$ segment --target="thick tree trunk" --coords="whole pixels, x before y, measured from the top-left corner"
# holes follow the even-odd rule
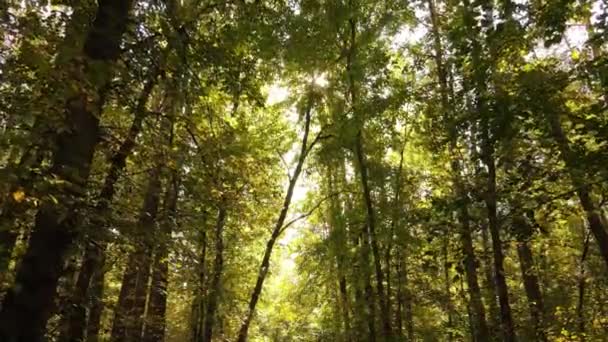
[[[586,176],[586,172],[582,170],[576,160],[576,156],[572,150],[561,125],[561,121],[558,113],[549,113],[547,116],[553,137],[556,142],[569,173],[571,181],[579,198],[581,204],[586,214],[590,229],[597,241],[600,253],[607,267],[608,267],[608,233],[602,219],[600,210],[593,201],[591,197],[591,187],[585,182]]]
[[[318,138],[308,144],[311,122],[311,114],[314,104],[312,94],[308,94],[308,102],[304,114],[305,120],[305,124],[303,137],[296,167],[290,179],[286,195],[284,199],[283,206],[274,227],[270,238],[267,243],[260,267],[255,286],[252,292],[246,316],[241,325],[237,339],[237,342],[246,342],[248,337],[248,330],[255,311],[256,306],[262,291],[263,285],[268,272],[271,254],[276,241],[285,228],[284,225],[297,181],[302,171],[307,156],[318,140]]]
[[[16,276],[15,286],[10,290],[4,299],[0,316],[0,340],[13,341],[41,341],[44,335],[46,323],[50,314],[58,279],[61,273],[61,261],[78,234],[74,227],[77,209],[89,176],[90,166],[99,135],[99,116],[104,99],[102,93],[110,82],[112,66],[120,53],[120,42],[126,28],[131,1],[107,0],[99,2],[96,18],[91,27],[84,45],[84,58],[89,64],[84,73],[83,80],[75,80],[81,91],[66,100],[66,130],[58,136],[56,150],[52,159],[51,173],[66,181],[67,187],[58,195],[59,201],[44,203],[38,212],[28,246]],[[104,80],[88,83],[100,75],[100,67]],[[86,89],[85,84],[93,84],[92,89]]]
[[[208,298],[208,303],[205,318],[203,342],[212,342],[212,334],[215,322],[216,313],[218,306],[221,287],[221,278],[223,270],[224,259],[223,257],[224,251],[223,232],[227,215],[225,206],[225,203],[221,203],[219,208],[215,231],[215,256],[212,274],[210,290]]]
[[[150,253],[152,249],[150,239],[153,232],[158,211],[159,195],[161,190],[160,173],[160,167],[155,167],[151,172],[138,224],[138,231],[141,237],[137,243],[135,251],[129,255],[116,308],[111,337],[111,341],[115,342],[122,341],[138,341],[141,337],[141,331],[150,271],[151,258]]]
[[[135,110],[135,116],[125,139],[119,148],[110,159],[110,166],[103,185],[98,197],[98,202],[95,207],[94,221],[90,225],[101,229],[101,235],[103,235],[105,223],[101,219],[108,211],[115,193],[115,185],[126,165],[126,160],[135,146],[136,139],[142,129],[143,121],[146,116],[146,105],[156,82],[158,71],[154,71],[140,94]],[[86,304],[88,297],[87,293],[89,289],[92,277],[99,272],[103,265],[106,243],[104,237],[91,236],[92,241],[87,244],[81,268],[79,273],[76,287],[71,300],[72,309],[68,317],[68,323],[69,328],[67,338],[63,341],[82,341],[86,327]]]

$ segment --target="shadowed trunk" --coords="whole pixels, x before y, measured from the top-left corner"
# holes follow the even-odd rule
[[[88,320],[86,330],[86,342],[98,342],[101,322],[101,317],[104,306],[103,300],[105,271],[103,268],[106,262],[102,261],[99,268],[95,273],[91,281],[89,294],[90,300]]]
[[[221,203],[219,208],[215,231],[215,256],[209,294],[204,326],[203,342],[211,342],[216,313],[218,307],[220,291],[221,291],[221,278],[223,270],[224,259],[223,255],[224,251],[223,234],[226,218],[226,212],[225,203]]]
[[[4,299],[0,316],[0,340],[11,341],[39,341],[43,339],[46,323],[51,312],[52,304],[61,270],[62,260],[72,245],[79,232],[73,228],[76,223],[77,211],[85,191],[91,163],[99,135],[99,118],[104,101],[103,94],[107,88],[112,75],[112,66],[120,54],[120,43],[127,24],[131,1],[113,0],[100,0],[96,17],[89,30],[84,46],[85,67],[81,79],[74,81],[78,91],[66,98],[65,123],[67,129],[58,135],[56,147],[52,160],[51,173],[66,183],[57,194],[58,201],[48,201],[43,203],[37,214],[28,247],[16,275],[15,286],[9,291]],[[103,77],[99,81],[100,70]]]
[[[544,342],[548,341],[544,327],[544,321],[545,315],[544,304],[536,269],[530,245],[530,241],[533,236],[533,230],[525,215],[522,215],[513,219],[514,229],[516,233],[517,243],[517,250],[521,273],[528,304],[530,316],[534,327],[535,338],[539,341]]]
[[[139,96],[135,110],[135,116],[125,139],[119,148],[110,159],[110,166],[103,185],[98,197],[98,202],[94,208],[93,218],[89,231],[104,235],[106,223],[101,218],[106,216],[115,193],[115,186],[126,165],[126,161],[136,144],[136,139],[141,131],[144,119],[147,115],[146,105],[156,82],[159,69],[155,69],[144,86]],[[87,295],[93,274],[99,271],[102,267],[107,242],[105,236],[91,236],[92,241],[87,244],[81,268],[79,273],[76,287],[71,300],[71,313],[67,316],[69,329],[67,336],[60,341],[80,341],[84,335],[86,324],[86,309]]]
[[[157,247],[153,265],[152,268],[153,272],[151,280],[148,309],[147,307],[146,323],[142,341],[152,342],[163,341],[165,336],[166,318],[165,318],[167,303],[168,271],[169,245],[174,224],[176,217],[179,181],[175,172],[172,178],[171,183],[167,188],[164,200],[165,212],[160,233],[160,241]]]
[[[150,270],[150,256],[151,246],[149,240],[154,228],[158,211],[159,195],[161,190],[160,175],[160,167],[155,167],[150,173],[147,189],[139,219],[137,231],[140,238],[133,252],[129,254],[127,266],[123,276],[121,289],[115,311],[111,337],[111,341],[115,342],[122,341],[138,341],[141,337],[141,330]]]

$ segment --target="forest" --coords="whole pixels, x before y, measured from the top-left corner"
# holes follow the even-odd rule
[[[0,342],[284,342],[536,341],[608,342],[608,0],[0,0]]]

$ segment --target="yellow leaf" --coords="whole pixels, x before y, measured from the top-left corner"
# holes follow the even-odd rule
[[[15,201],[19,203],[25,200],[26,196],[24,191],[22,190],[24,189],[18,189],[18,190],[12,193],[12,196]]]

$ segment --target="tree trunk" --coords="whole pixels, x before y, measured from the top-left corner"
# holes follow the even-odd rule
[[[461,238],[463,247],[464,259],[464,264],[468,288],[471,312],[471,319],[474,324],[472,328],[475,337],[475,341],[481,342],[491,340],[488,329],[485,316],[485,310],[481,298],[481,293],[478,281],[477,266],[470,226],[470,220],[468,210],[468,199],[466,194],[460,189],[458,197],[464,202],[460,204]],[[454,173],[459,175],[459,166],[453,166]],[[452,161],[453,165],[459,163],[456,161]]]
[[[150,78],[143,88],[136,105],[134,118],[126,137],[119,148],[110,159],[110,166],[98,198],[98,203],[94,206],[93,220],[90,227],[97,227],[101,232],[101,236],[105,232],[104,228],[106,224],[101,218],[106,216],[115,193],[115,186],[126,165],[126,161],[136,144],[136,139],[142,129],[143,121],[147,114],[146,105],[156,82],[158,74],[157,68],[151,74]],[[67,341],[80,341],[83,337],[86,321],[86,306],[87,296],[92,276],[102,268],[106,246],[105,237],[91,236],[92,241],[87,244],[77,282],[76,290],[73,294],[71,301],[72,311],[68,317],[69,332]],[[90,233],[95,231],[91,228]]]
[[[449,250],[449,242],[448,238],[450,235],[449,229],[446,228],[446,233],[443,242],[442,250],[444,259],[444,263],[443,267],[446,297],[446,312],[448,317],[446,338],[447,342],[451,342],[453,340],[453,336],[454,322],[453,323],[454,309],[452,300],[451,285],[450,271]]]
[[[461,166],[456,154],[457,147],[456,126],[454,122],[449,99],[450,89],[448,85],[447,71],[443,63],[444,55],[439,28],[439,18],[436,12],[434,0],[428,0],[429,9],[432,25],[431,30],[433,37],[437,72],[441,96],[441,102],[448,128],[448,134],[450,142],[451,170],[456,198],[460,201],[458,211],[461,228],[461,239],[464,257],[464,266],[470,299],[468,308],[471,325],[472,335],[476,342],[490,341],[490,338],[485,316],[485,310],[482,302],[477,273],[477,265],[471,233],[468,195],[461,178]]]
[[[308,93],[307,106],[304,114],[305,120],[305,124],[303,137],[296,167],[290,178],[287,192],[278,218],[273,229],[270,239],[268,240],[259,271],[255,286],[252,292],[246,316],[241,325],[237,339],[237,342],[246,342],[248,337],[248,331],[257,303],[259,299],[268,270],[271,254],[275,243],[278,238],[285,229],[284,225],[297,181],[302,171],[305,160],[308,154],[312,149],[318,140],[318,136],[309,146],[308,141],[311,122],[311,114],[314,104],[313,95]]]
[[[193,307],[192,330],[191,342],[199,342],[203,340],[204,317],[205,306],[206,270],[205,268],[206,260],[207,238],[205,229],[203,229],[201,233],[201,252],[199,260],[199,273],[198,286],[194,295]]]
[[[104,290],[104,283],[105,273],[104,266],[105,262],[103,260],[99,268],[95,273],[91,281],[90,290],[90,299],[89,312],[86,332],[86,342],[99,342],[99,334],[101,322],[101,317],[104,306],[103,298]]]
[[[214,264],[208,301],[207,310],[205,316],[203,342],[211,342],[216,313],[218,306],[221,287],[221,279],[224,261],[223,256],[224,251],[223,232],[227,215],[225,203],[221,203],[218,213],[217,221],[215,229],[215,255]]]
[[[153,272],[151,280],[148,309],[147,307],[146,323],[143,336],[143,341],[155,342],[164,340],[166,323],[167,292],[169,267],[168,268],[169,246],[174,223],[176,219],[178,195],[179,191],[179,181],[177,171],[174,171],[171,180],[171,184],[167,188],[164,199],[164,215],[159,238],[160,242],[158,244],[152,268]]]
[[[578,300],[577,307],[578,333],[580,342],[585,342],[586,338],[586,321],[584,308],[585,298],[586,282],[585,267],[585,263],[589,248],[589,234],[584,234],[586,235],[583,246],[583,250],[581,255],[579,267],[578,282]]]
[[[517,250],[520,267],[528,304],[530,315],[534,328],[535,336],[538,341],[544,342],[548,342],[544,327],[544,317],[545,313],[543,299],[537,274],[536,274],[532,252],[530,246],[530,240],[533,234],[532,228],[524,216],[514,219],[515,229],[517,233]]]
[[[496,173],[496,169],[494,153],[494,142],[490,139],[489,123],[486,119],[482,119],[482,148],[483,152],[482,159],[487,168],[487,191],[484,197],[488,218],[488,222],[492,243],[495,283],[500,306],[501,327],[503,338],[505,342],[515,342],[517,339],[514,328],[509,301],[508,288],[505,275],[504,266],[504,256],[500,234],[500,223],[498,219],[497,210]],[[482,94],[478,100],[478,108],[480,115],[487,115],[484,101]],[[483,80],[477,79],[479,84],[483,83]]]
[[[364,243],[369,240],[374,261],[374,266],[376,278],[376,288],[380,303],[384,339],[390,339],[392,334],[391,331],[390,316],[388,312],[386,295],[384,289],[384,276],[381,266],[381,258],[376,235],[376,224],[375,213],[371,196],[368,179],[368,173],[363,146],[362,127],[360,127],[355,139],[355,153],[359,170],[363,198],[366,209],[366,228],[364,238]],[[349,83],[348,90],[350,97],[351,106],[356,115],[362,113],[358,113],[358,101],[355,80],[355,73],[353,65],[356,61],[356,40],[357,24],[354,18],[349,18],[350,32],[350,44],[346,67]]]
[[[148,185],[139,219],[137,231],[142,238],[138,241],[134,251],[129,255],[116,308],[111,337],[111,341],[115,342],[122,341],[138,341],[141,337],[141,331],[150,271],[150,265],[151,261],[150,252],[152,248],[150,238],[154,228],[158,211],[159,195],[161,190],[160,173],[160,165],[151,170]]]
[[[487,226],[483,224],[481,228],[483,251],[483,262],[482,269],[485,277],[486,295],[486,304],[489,310],[489,329],[493,337],[499,335],[500,325],[500,312],[498,306],[496,285],[493,272],[492,252],[489,239]]]
[[[0,340],[13,341],[39,341],[43,339],[46,323],[50,314],[58,280],[61,273],[61,261],[72,245],[79,232],[74,229],[78,208],[89,176],[90,166],[99,135],[99,118],[104,100],[103,93],[111,80],[113,64],[120,54],[120,43],[127,24],[131,1],[113,0],[100,0],[96,17],[89,31],[84,45],[85,69],[82,80],[74,80],[78,90],[76,94],[66,99],[66,125],[68,129],[58,135],[56,149],[52,159],[51,173],[66,181],[65,189],[58,194],[59,202],[51,201],[44,203],[38,212],[28,246],[16,276],[15,286],[10,290],[4,299],[0,316]],[[103,80],[98,80],[100,75],[104,75]]]

